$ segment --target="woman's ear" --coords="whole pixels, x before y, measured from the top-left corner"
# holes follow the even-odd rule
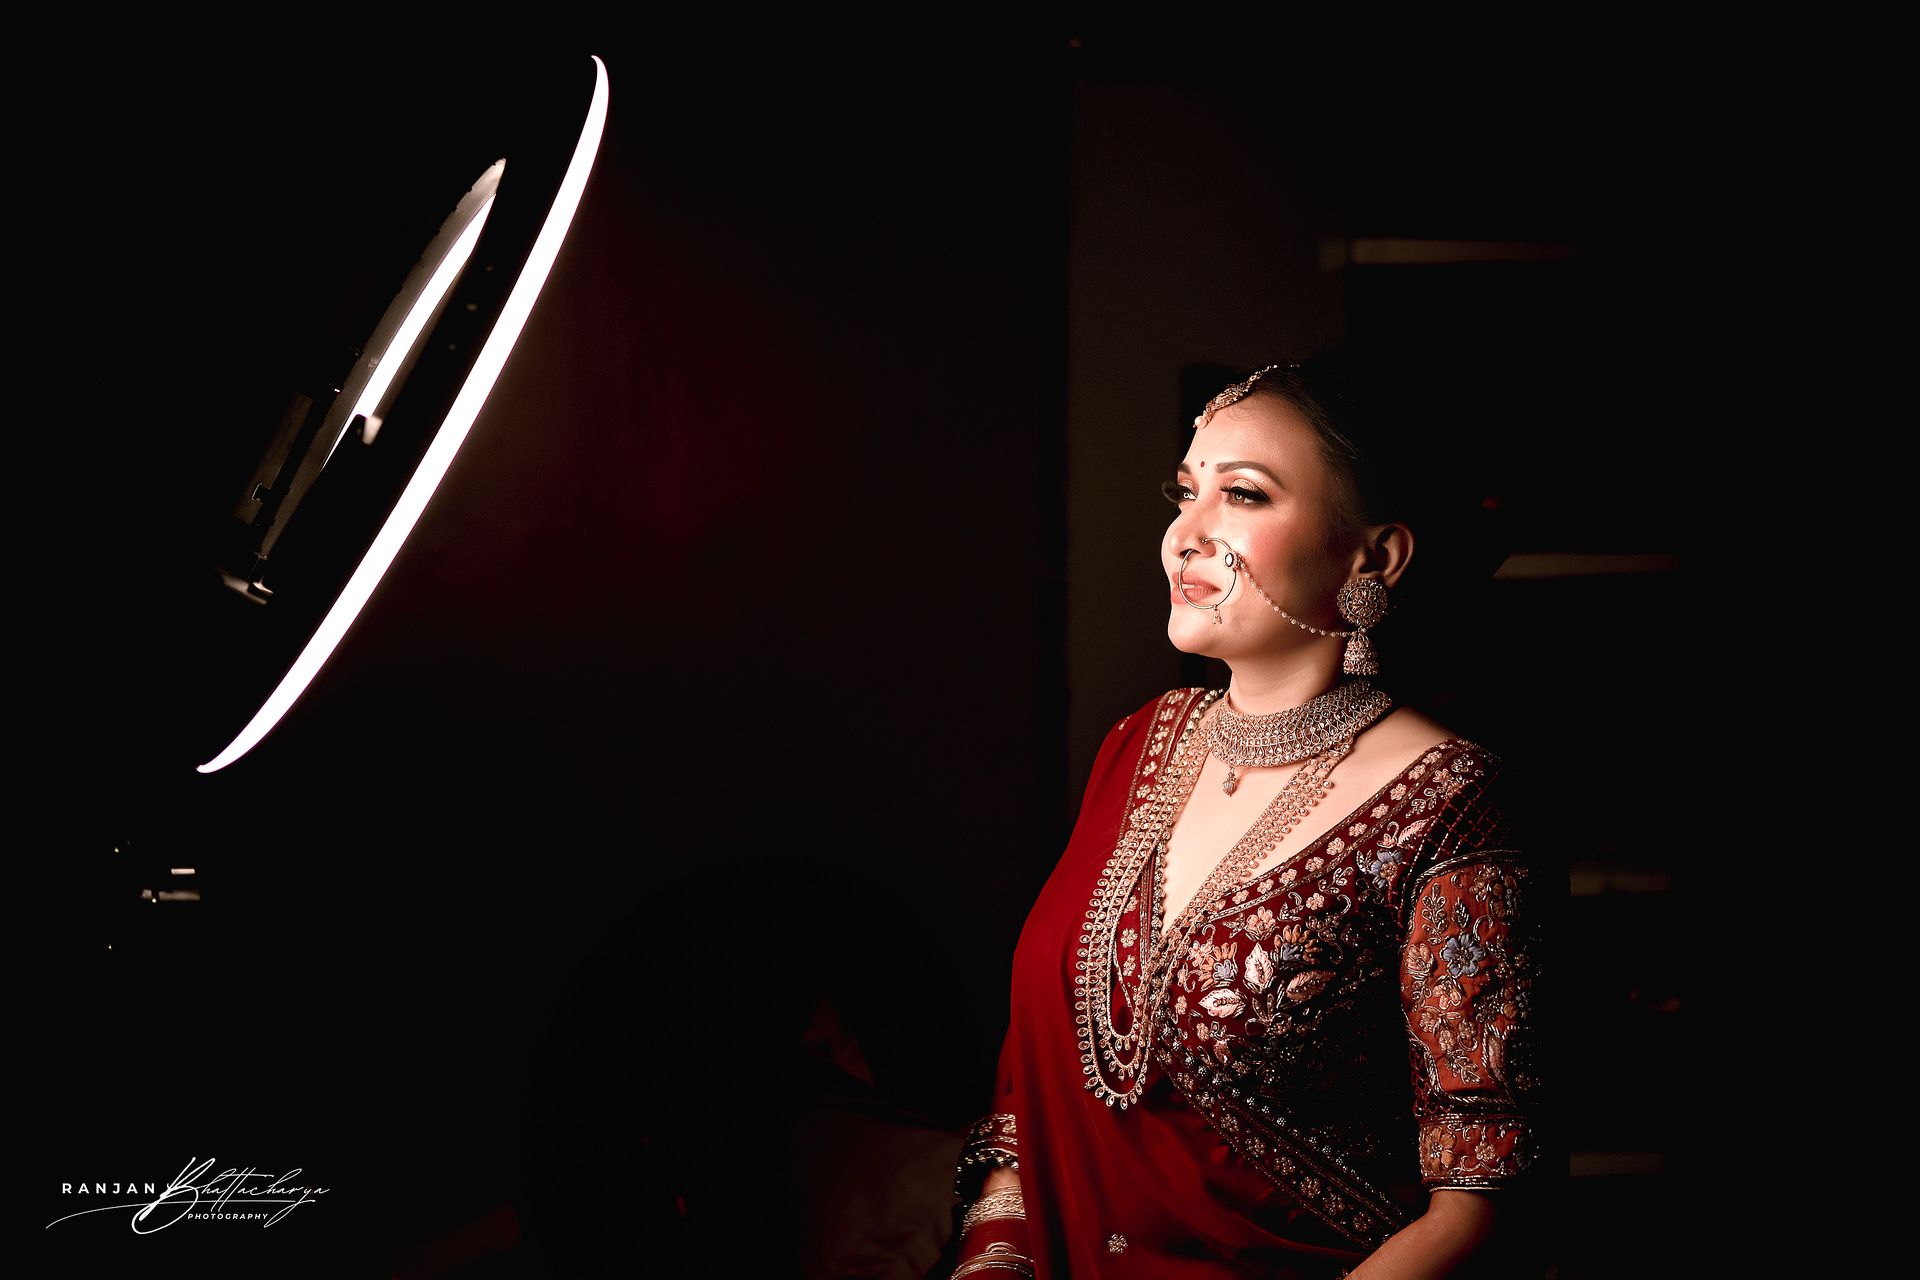
[[[1365,531],[1365,542],[1354,554],[1349,570],[1350,577],[1378,575],[1390,591],[1395,586],[1412,558],[1414,547],[1413,532],[1409,526],[1398,522],[1369,526]]]

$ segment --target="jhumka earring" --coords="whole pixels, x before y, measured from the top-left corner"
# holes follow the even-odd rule
[[[1355,630],[1343,632],[1319,629],[1298,619],[1279,606],[1261,587],[1245,556],[1238,557],[1238,568],[1245,571],[1252,588],[1273,610],[1295,626],[1317,635],[1344,639],[1343,672],[1350,675],[1376,675],[1380,673],[1378,661],[1365,631],[1380,621],[1388,611],[1388,588],[1379,579],[1356,579],[1343,585],[1337,596],[1337,606],[1343,618],[1354,625]]]
[[[1389,589],[1378,578],[1358,578],[1345,583],[1338,592],[1337,607],[1342,617],[1355,628],[1348,635],[1343,661],[1343,671],[1350,675],[1377,675],[1381,670],[1367,631],[1386,616],[1389,606]]]

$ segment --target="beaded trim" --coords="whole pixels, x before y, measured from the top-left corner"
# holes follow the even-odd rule
[[[1184,774],[1197,771],[1205,753],[1189,751],[1205,712],[1225,690],[1171,689],[1157,701],[1149,741],[1135,763],[1129,799],[1135,801],[1117,845],[1101,872],[1076,951],[1074,1011],[1083,1083],[1099,1099],[1123,1110],[1144,1092],[1150,1026],[1146,982],[1121,987],[1128,1026],[1116,1026],[1110,979],[1115,963],[1115,924],[1124,913],[1163,832],[1192,788]],[[1143,954],[1152,954],[1154,923],[1142,912]]]
[[[989,1172],[995,1168],[1019,1169],[1016,1118],[1012,1113],[988,1113],[970,1127],[956,1166],[954,1193],[961,1202],[970,1204],[976,1199]]]

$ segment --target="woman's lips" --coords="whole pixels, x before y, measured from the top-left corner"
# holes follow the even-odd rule
[[[1190,579],[1186,583],[1185,600],[1196,602],[1220,593],[1220,588]],[[1177,581],[1172,584],[1170,595],[1171,600],[1181,603],[1183,599],[1180,585]]]

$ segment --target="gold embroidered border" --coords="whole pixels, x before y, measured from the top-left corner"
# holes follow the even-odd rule
[[[1209,1089],[1192,1090],[1193,1077],[1174,1069],[1171,1053],[1163,1051],[1160,1056],[1174,1082],[1218,1135],[1239,1155],[1335,1231],[1361,1245],[1374,1249],[1411,1222],[1406,1208],[1329,1154],[1318,1150],[1276,1118],[1253,1109],[1252,1101],[1231,1100]]]
[[[1152,826],[1160,811],[1166,775],[1163,768],[1176,754],[1188,748],[1201,714],[1220,693],[1194,687],[1169,690],[1158,698],[1131,773],[1117,837],[1096,883],[1095,897],[1077,944],[1073,998],[1077,1042],[1084,1086],[1109,1105],[1124,1109],[1143,1085],[1151,1047],[1144,1023],[1138,1026],[1139,1038],[1117,1045],[1095,1033],[1096,1023],[1111,1022],[1111,985],[1119,921],[1125,917],[1121,904],[1137,889],[1152,864]],[[1140,954],[1150,956],[1154,944],[1152,912],[1149,908],[1140,915]],[[1121,1080],[1117,1083],[1102,1070],[1103,1060]],[[1143,975],[1142,992],[1151,989]]]
[[[1426,865],[1407,883],[1406,896],[1409,901],[1417,900],[1421,889],[1427,881],[1435,876],[1483,861],[1503,861],[1520,864],[1531,871],[1531,864],[1528,854],[1522,850],[1506,848],[1483,848],[1454,854]]]
[[[1195,699],[1207,692],[1203,687],[1169,689],[1157,702],[1149,729],[1133,768],[1122,827],[1136,826],[1158,779],[1154,777],[1170,755],[1169,749],[1176,744]]]
[[[988,1113],[970,1127],[956,1166],[954,1195],[967,1204],[978,1198],[980,1188],[991,1170],[997,1168],[1019,1169],[1016,1117],[1010,1113]]]
[[[1496,1115],[1445,1113],[1430,1115],[1420,1124],[1419,1145],[1422,1180],[1429,1189],[1502,1187],[1511,1185],[1534,1165],[1534,1129],[1529,1116],[1509,1110]]]

